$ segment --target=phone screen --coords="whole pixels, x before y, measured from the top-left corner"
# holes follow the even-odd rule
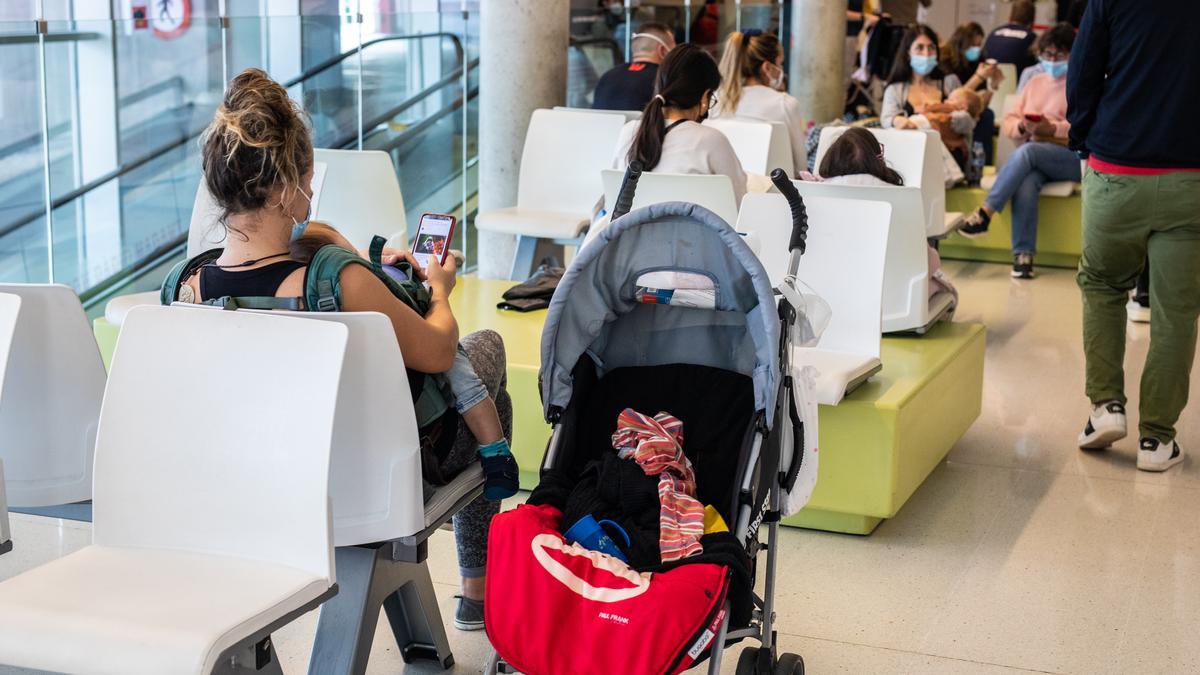
[[[448,253],[455,222],[454,216],[442,214],[427,213],[422,216],[412,250],[413,256],[422,268],[427,268],[432,259],[441,265]]]

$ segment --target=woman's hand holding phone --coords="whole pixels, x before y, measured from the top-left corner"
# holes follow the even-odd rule
[[[448,296],[456,284],[457,259],[452,255],[447,255],[444,262],[440,266],[435,258],[430,258],[428,268],[424,270],[423,276],[428,282],[430,289],[434,291],[441,291],[444,295]]]

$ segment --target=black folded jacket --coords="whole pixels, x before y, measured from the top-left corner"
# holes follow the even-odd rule
[[[557,286],[565,271],[554,258],[545,258],[532,276],[525,281],[509,289],[502,295],[503,301],[497,304],[498,309],[526,312],[547,308]]]

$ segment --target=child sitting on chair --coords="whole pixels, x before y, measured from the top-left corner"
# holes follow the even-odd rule
[[[484,497],[495,502],[511,496],[519,489],[516,464],[503,432],[496,406],[461,345],[459,345],[453,364],[442,376],[449,387],[454,399],[453,404],[469,430],[479,444],[479,453],[485,476]],[[319,249],[327,245],[335,245],[350,251],[358,251],[339,232],[325,223],[310,221],[301,235],[289,242],[289,252],[292,259],[308,263]],[[414,264],[413,270],[420,275],[420,269]],[[385,263],[396,262],[385,256]]]
[[[884,159],[884,148],[867,128],[850,127],[827,150],[819,166],[820,177],[815,179],[826,183],[865,186],[903,186],[903,178],[898,172],[888,166]],[[939,254],[932,246],[928,246],[929,290],[930,298],[943,291],[953,294],[955,305],[958,297],[957,290],[942,271]]]

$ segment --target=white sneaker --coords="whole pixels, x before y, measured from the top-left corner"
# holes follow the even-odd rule
[[[1082,433],[1078,436],[1078,446],[1082,449],[1100,449],[1108,447],[1114,442],[1126,437],[1127,431],[1126,411],[1124,405],[1116,401],[1110,401],[1095,406]]]
[[[1144,306],[1134,300],[1130,300],[1127,304],[1127,309],[1128,319],[1133,322],[1142,323],[1149,323],[1151,311],[1149,307]]]
[[[1152,438],[1144,438],[1140,440],[1137,462],[1137,469],[1146,471],[1162,472],[1183,461],[1183,452],[1176,442],[1162,443]]]

